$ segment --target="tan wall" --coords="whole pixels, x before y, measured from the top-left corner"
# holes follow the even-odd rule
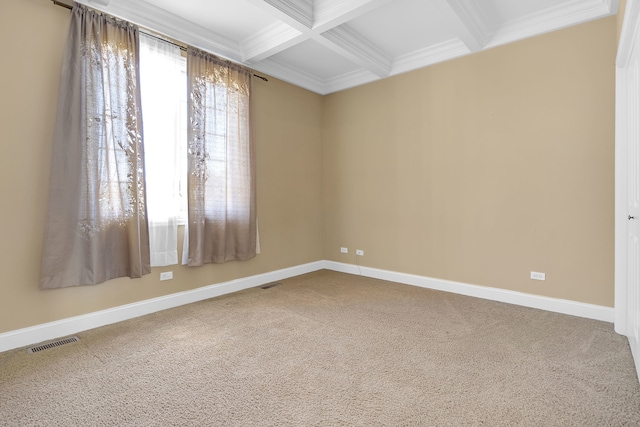
[[[0,38],[4,41],[7,52],[0,66],[0,194],[3,200],[0,216],[5,229],[0,244],[0,333],[20,328],[238,278],[271,271],[322,259],[321,182],[321,96],[272,79],[267,83],[255,79],[255,96],[259,218],[262,253],[251,261],[190,269],[176,266],[153,270],[152,274],[136,280],[118,279],[96,286],[40,291],[38,287],[48,192],[48,175],[62,55],[70,13],[46,0],[3,0],[0,4]],[[159,272],[174,270],[174,280],[159,282]]]
[[[616,47],[616,17],[610,17],[472,55],[324,97],[323,103],[323,158],[324,258],[355,264],[355,248],[366,251],[360,265],[603,305],[613,306],[614,170],[614,63]],[[546,282],[528,279],[530,270],[547,273]],[[348,255],[339,254],[340,245],[351,249]]]
[[[46,0],[4,0],[0,5],[0,37],[12,45],[11,58],[0,65],[0,191],[5,229],[0,244],[0,333],[233,279],[323,259],[354,263],[354,249],[365,249],[362,265],[611,306],[613,302],[613,189],[614,61],[616,18],[608,18],[495,49],[339,93],[324,98],[280,81],[255,81],[258,196],[262,254],[252,261],[191,269],[173,266],[175,280],[159,282],[159,269],[139,280],[119,279],[96,286],[46,291],[38,290],[52,140],[60,65],[70,13]],[[528,280],[529,270],[547,272],[546,283]],[[351,248],[349,256],[339,255],[339,245]]]

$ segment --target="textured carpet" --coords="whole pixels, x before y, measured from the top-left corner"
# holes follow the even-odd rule
[[[0,425],[19,426],[92,425],[329,426],[605,426],[640,425],[640,390],[627,340],[614,332],[611,324],[328,271],[322,271],[282,281],[282,285],[266,289],[256,288],[81,333],[79,342],[31,354],[22,349],[0,354]]]

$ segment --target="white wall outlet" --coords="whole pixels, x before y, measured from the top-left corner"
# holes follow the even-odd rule
[[[160,275],[160,279],[161,281],[174,279],[173,278],[173,274],[172,271],[168,271],[170,272],[161,272]]]
[[[341,253],[346,253],[344,254],[348,253],[348,248],[344,247],[341,247],[340,250]]]
[[[356,255],[359,256],[364,256],[364,250],[361,250],[357,249],[356,251]]]
[[[546,280],[546,277],[545,273],[541,272],[537,272],[531,271],[530,274],[530,278],[534,280],[539,280],[543,281]]]

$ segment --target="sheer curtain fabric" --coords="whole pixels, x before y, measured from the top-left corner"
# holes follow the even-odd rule
[[[145,201],[144,168],[138,66],[138,31],[135,26],[98,13],[79,4],[74,4],[63,66],[53,150],[41,283],[43,289],[100,283],[113,278],[126,276],[134,278],[150,272],[148,231]]]
[[[233,260],[248,260],[256,255],[255,161],[250,129],[250,112],[251,74],[250,70],[193,48],[189,48],[187,54],[188,104],[189,121],[188,134],[188,198],[189,208],[187,233],[188,254],[187,265],[196,266],[208,263],[220,263]]]
[[[145,159],[145,167],[149,229],[150,256],[151,266],[166,266],[178,263],[177,237],[179,219],[182,210],[181,185],[186,190],[186,180],[182,183],[182,177],[186,177],[186,164],[183,165],[183,146],[186,153],[186,110],[183,105],[187,89],[183,58],[179,47],[141,32],[140,37],[140,67]]]

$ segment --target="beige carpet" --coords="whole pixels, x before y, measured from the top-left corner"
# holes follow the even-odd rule
[[[0,354],[0,425],[17,426],[93,425],[322,426],[609,426],[640,426],[640,389],[626,339],[616,334],[610,324],[328,271],[322,271],[282,281],[282,285],[267,289],[253,289],[78,334],[81,341],[30,355],[23,349]]]

